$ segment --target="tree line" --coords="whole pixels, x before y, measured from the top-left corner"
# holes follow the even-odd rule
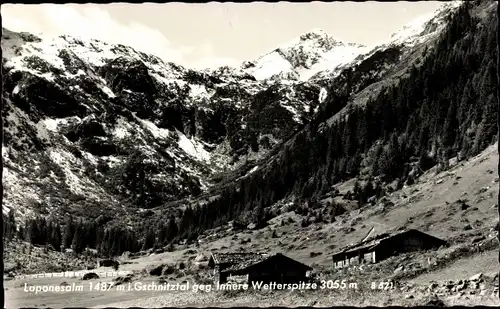
[[[142,238],[139,232],[125,227],[116,225],[104,227],[109,219],[101,216],[95,219],[86,219],[76,218],[70,215],[66,217],[63,224],[58,223],[58,220],[39,216],[34,218],[29,218],[20,224],[16,223],[15,212],[11,210],[7,215],[3,214],[3,233],[5,241],[19,240],[28,242],[34,245],[45,246],[53,250],[65,252],[69,248],[74,254],[82,254],[88,249],[95,249],[100,256],[117,256],[127,251],[132,252],[137,252],[141,250],[157,249],[172,245],[180,240],[179,227],[186,228],[188,217],[184,216],[179,222],[172,216],[166,221],[161,220],[148,229]]]

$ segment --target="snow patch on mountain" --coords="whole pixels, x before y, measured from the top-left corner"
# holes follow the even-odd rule
[[[42,194],[34,187],[29,185],[29,179],[20,175],[20,173],[13,169],[4,166],[3,171],[2,180],[4,192],[4,197],[2,203],[2,213],[7,214],[11,209],[15,209],[22,217],[27,216],[34,212],[30,207],[30,202],[40,200]],[[2,153],[4,160],[7,156]],[[2,149],[6,148],[3,144]]]
[[[302,68],[297,70],[300,76],[300,80],[304,81],[310,79],[314,75],[322,71],[328,70],[332,71],[337,69],[350,63],[359,56],[369,51],[367,47],[363,46],[353,45],[345,45],[343,46],[339,46],[332,50],[323,54],[321,59],[316,63],[309,68],[310,69]]]
[[[45,141],[49,141],[51,136],[48,129],[43,121],[39,121],[35,126],[37,134],[37,137],[41,140]]]
[[[392,44],[399,44],[409,46],[413,46],[426,40],[429,35],[434,35],[440,32],[445,25],[444,16],[449,14],[453,10],[457,9],[464,2],[460,0],[458,1],[447,1],[433,12],[426,14],[424,14],[414,19],[407,24],[399,31],[391,35],[390,42]]]
[[[65,183],[73,193],[81,195],[86,193],[85,185],[81,185],[80,177],[73,172],[71,168],[75,168],[76,159],[73,155],[68,152],[57,149],[58,150],[50,149],[48,153],[53,162],[60,166],[64,172],[65,178]]]
[[[257,63],[252,71],[253,74],[257,80],[263,80],[269,78],[274,75],[284,72],[291,72],[293,69],[291,64],[285,59],[283,57],[278,51],[274,51],[270,53],[265,55],[257,61]]]
[[[104,85],[99,85],[99,88],[110,98],[115,98],[116,96],[113,92],[108,86]]]
[[[72,74],[69,72],[68,71],[64,72],[64,76],[66,76],[68,78],[75,78],[81,76],[86,75],[86,71],[85,73],[82,69],[78,69],[77,73],[73,74]]]
[[[204,161],[205,162],[210,163],[211,156],[209,152],[205,150],[202,144],[192,138],[187,138],[183,133],[176,130],[179,139],[178,142],[178,146],[186,153],[192,157],[200,161]]]
[[[299,114],[296,108],[292,106],[284,104],[281,104],[281,106],[282,106],[290,112],[293,116],[294,121],[298,122],[300,121]]]
[[[323,86],[320,90],[320,92],[318,100],[321,105],[326,99],[328,94],[326,89]]]
[[[170,131],[166,129],[160,128],[159,128],[152,122],[148,120],[146,120],[140,119],[141,123],[145,126],[154,137],[158,139],[163,138],[168,138],[170,135]]]
[[[75,116],[71,117],[65,118],[53,119],[55,118],[47,118],[43,120],[42,121],[45,126],[47,129],[48,130],[53,132],[57,132],[58,130],[59,125],[63,124],[63,125],[68,123],[69,121],[68,119],[72,119],[73,121],[80,122],[82,121],[79,117]]]
[[[190,91],[189,95],[194,99],[199,99],[197,100],[204,99],[208,99],[212,96],[215,91],[211,91],[211,93],[208,92],[205,86],[206,85],[191,84],[190,86],[189,84],[190,90]]]
[[[124,117],[119,117],[116,122],[116,124],[112,132],[113,136],[118,139],[122,139],[126,137],[131,136],[131,131],[134,129],[128,124],[129,123],[122,118]]]

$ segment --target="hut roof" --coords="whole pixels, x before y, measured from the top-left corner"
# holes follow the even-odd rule
[[[356,251],[368,248],[373,247],[377,245],[383,240],[388,238],[392,236],[391,235],[387,233],[383,233],[368,238],[360,242],[346,246],[340,251],[337,254]]]
[[[333,255],[333,257],[337,256],[342,254],[355,252],[366,249],[370,250],[374,248],[381,243],[381,242],[394,237],[397,236],[409,233],[416,233],[425,235],[429,237],[436,238],[436,237],[414,229],[407,229],[392,233],[384,233],[373,236],[366,239],[356,244],[350,245],[345,247],[341,250]]]
[[[223,270],[236,269],[242,269],[263,260],[270,255],[262,253],[246,252],[238,252],[236,253],[212,253],[211,259],[215,265],[219,265]]]
[[[258,253],[213,253],[211,258],[211,262],[215,265],[219,265],[220,271],[225,272],[236,272],[243,271],[260,263],[275,257],[288,259],[300,264],[303,264],[285,256],[279,253],[274,254]],[[308,269],[313,269],[306,265],[302,265]]]
[[[313,269],[309,266],[291,258],[284,255],[280,253],[275,253],[275,254],[267,256],[262,260],[252,264],[245,268],[252,268],[261,266],[266,263],[273,259],[275,264],[286,267],[292,267],[296,270],[300,269],[303,270],[311,270]]]

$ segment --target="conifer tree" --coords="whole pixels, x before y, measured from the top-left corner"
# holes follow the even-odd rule
[[[17,232],[15,217],[14,210],[11,209],[8,214],[6,218],[4,215],[4,231],[5,239],[10,240],[11,240],[16,236]]]
[[[162,221],[161,221],[157,224],[157,228],[156,229],[158,232],[155,243],[156,248],[157,247],[161,247],[166,244],[168,230],[167,229],[167,225]]]
[[[150,229],[148,229],[142,246],[142,250],[146,250],[152,248],[154,248],[153,247],[155,243],[155,236],[154,231],[151,227]]]
[[[41,231],[38,225],[38,221],[34,219],[30,219],[27,224],[27,231],[26,229],[27,240],[32,244],[41,244],[40,241],[41,235]]]
[[[167,241],[171,242],[173,240],[178,236],[179,230],[176,222],[174,217],[172,216],[171,215],[167,224],[167,235],[166,237]]]
[[[71,248],[72,243],[73,241],[75,230],[75,223],[72,216],[67,216],[65,224],[64,229],[62,242],[65,248]]]
[[[73,250],[73,252],[77,254],[82,253],[85,248],[85,235],[84,226],[82,222],[78,221],[75,227],[75,231],[73,237],[72,244],[71,242],[71,247]]]
[[[52,229],[51,232],[50,239],[50,243],[53,247],[55,250],[59,251],[61,247],[61,232],[60,225],[56,223],[57,224],[54,224]]]

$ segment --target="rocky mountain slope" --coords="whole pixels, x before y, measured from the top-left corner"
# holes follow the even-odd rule
[[[87,217],[119,213],[121,221],[149,208],[164,209],[166,205],[177,208],[218,196],[223,188],[254,173],[264,165],[271,169],[276,168],[276,154],[289,145],[296,133],[311,123],[320,123],[335,115],[349,113],[347,106],[361,100],[343,100],[352,95],[367,98],[383,85],[395,83],[424,58],[427,49],[431,49],[458,2],[451,2],[421,23],[398,34],[387,43],[372,49],[355,44],[338,42],[322,31],[316,29],[238,69],[223,67],[216,70],[194,71],[121,45],[113,45],[95,40],[84,41],[64,35],[56,38],[40,38],[24,33],[16,33],[3,29],[2,47],[4,139],[3,146],[5,192],[2,210],[16,209],[21,216],[32,213],[64,215],[70,213]]]
[[[225,67],[209,71],[193,71],[122,45],[112,45],[95,40],[83,41],[67,36],[42,39],[26,33],[16,33],[2,29],[3,108],[5,123],[3,150],[5,194],[3,206],[4,212],[15,206],[22,215],[36,209],[44,213],[71,203],[74,209],[93,207],[112,210],[135,206],[147,208],[157,206],[166,201],[200,193],[212,184],[211,177],[219,173],[239,166],[248,160],[261,156],[310,119],[313,110],[319,104],[320,86],[305,82],[263,84],[247,73]]]

